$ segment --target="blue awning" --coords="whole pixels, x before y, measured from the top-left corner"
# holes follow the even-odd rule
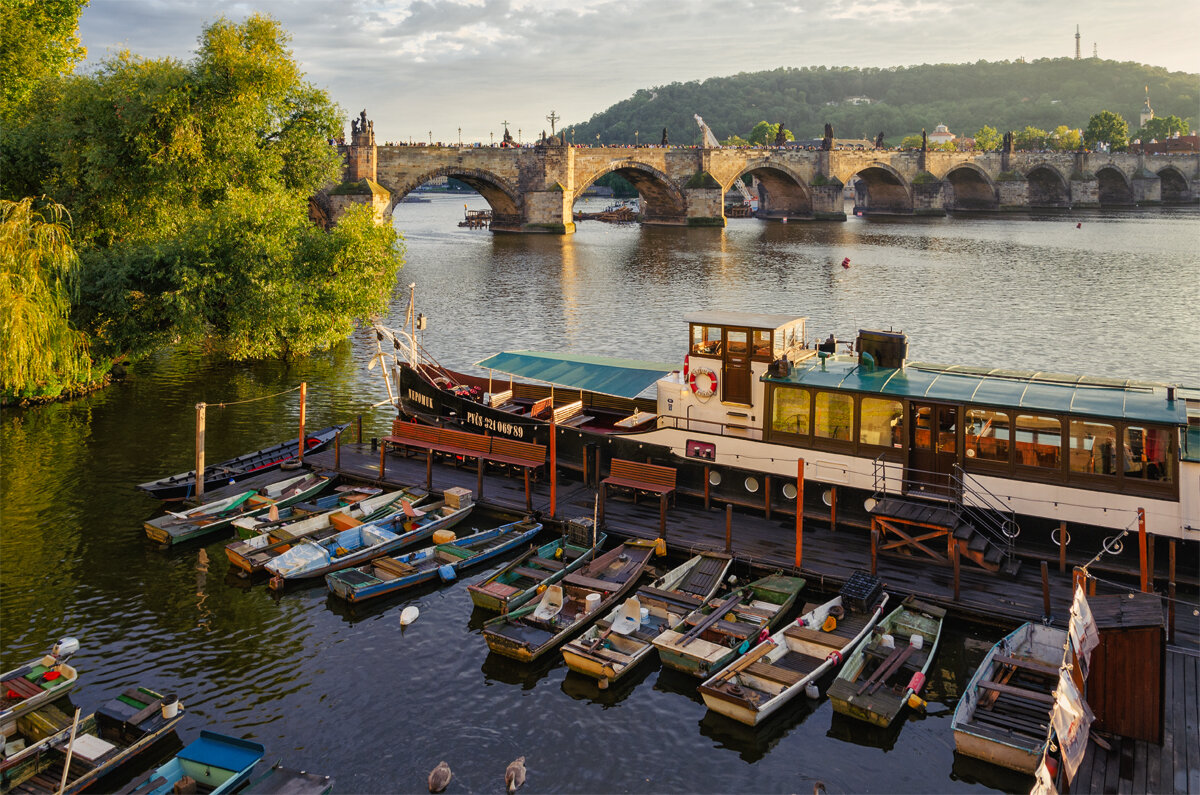
[[[660,379],[682,367],[667,363],[575,355],[568,355],[529,351],[511,351],[497,354],[478,363],[477,366],[514,376],[559,386],[632,399]]]

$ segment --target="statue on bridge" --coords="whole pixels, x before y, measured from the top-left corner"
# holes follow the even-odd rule
[[[784,127],[784,122],[779,122],[774,144],[777,147],[784,147],[787,141],[786,136],[786,131]]]
[[[923,127],[922,132],[922,137],[921,152],[928,152],[927,133]]]
[[[669,145],[668,137],[667,128],[664,127],[662,132],[661,147],[668,147]]]
[[[373,122],[367,120],[365,109],[363,109],[360,114],[358,119],[352,119],[352,135],[356,136],[360,134],[373,133]]]
[[[822,144],[822,150],[829,151],[833,149],[834,133],[833,126],[829,123],[825,123],[824,128],[824,136]]]
[[[875,149],[879,150],[884,148],[884,132],[880,131],[876,137],[875,142]]]
[[[1003,137],[1002,150],[1004,154],[1011,154],[1013,150],[1013,133],[1010,131],[1005,133]]]
[[[510,148],[514,146],[514,142],[507,126],[505,126],[501,144],[501,148]]]

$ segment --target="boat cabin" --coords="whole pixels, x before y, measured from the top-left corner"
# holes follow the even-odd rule
[[[762,391],[757,382],[765,373],[769,364],[785,357],[798,357],[805,347],[805,318],[801,316],[720,311],[691,313],[685,317],[690,327],[687,381],[696,395],[705,398],[717,397],[720,403],[749,407],[755,405]]]

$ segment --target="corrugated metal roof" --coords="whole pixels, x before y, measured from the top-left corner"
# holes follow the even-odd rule
[[[1063,413],[1180,425],[1186,422],[1185,400],[1167,401],[1167,384],[1153,382],[1096,378],[1040,372],[910,363],[904,369],[864,369],[851,357],[841,356],[828,359],[824,366],[815,358],[793,366],[788,376],[781,378],[766,376],[764,381],[822,388],[851,390],[866,393],[958,403],[968,403],[1051,413]]]
[[[620,397],[633,398],[664,376],[681,368],[674,364],[578,355],[568,355],[529,351],[511,351],[497,354],[478,363],[479,367],[555,385]]]

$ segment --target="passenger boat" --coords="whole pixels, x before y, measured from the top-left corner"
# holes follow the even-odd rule
[[[470,584],[467,589],[476,607],[503,613],[521,606],[546,588],[560,581],[563,577],[584,565],[598,554],[606,539],[606,534],[600,533],[592,538],[583,533],[572,534],[570,529],[574,523],[568,523],[568,533],[539,547],[532,547],[509,564],[481,582]]]
[[[633,587],[654,551],[654,542],[629,541],[596,558],[580,569],[565,576],[560,583],[549,586],[538,600],[486,622],[483,628],[483,635],[490,649],[499,654],[524,662],[536,660],[585,628],[589,622],[596,619]]]
[[[225,546],[226,555],[239,574],[247,576],[263,571],[267,562],[286,552],[302,538],[316,541],[358,525],[387,518],[396,513],[403,513],[402,502],[414,507],[430,498],[429,493],[419,489],[402,489],[339,506],[331,510],[282,524],[277,524],[260,516],[235,520],[234,524],[239,533],[247,532],[256,534]]]
[[[919,694],[924,685],[926,675],[937,649],[945,614],[945,610],[909,597],[875,627],[871,635],[863,638],[853,650],[827,692],[835,711],[886,729],[913,697]]]
[[[876,517],[887,521],[914,509],[941,509],[946,550],[958,546],[962,562],[996,572],[1015,568],[1018,551],[1057,559],[1058,544],[1068,542],[1059,525],[1069,522],[1069,542],[1090,556],[1105,539],[1135,525],[1141,507],[1150,536],[1196,541],[1200,526],[1200,391],[1163,383],[907,361],[908,337],[896,332],[860,330],[851,352],[843,342],[810,338],[804,316],[708,310],[687,315],[688,343],[677,362],[657,363],[527,351],[502,352],[477,363],[483,377],[448,370],[422,358],[407,331],[375,327],[402,357],[391,373],[399,416],[548,445],[553,411],[558,467],[582,470],[594,445],[610,456],[671,466],[677,470],[677,493],[794,515],[799,461],[803,459],[804,497],[810,512],[824,511],[836,499],[839,523],[868,528]],[[1106,560],[1136,568],[1136,545]],[[1199,544],[1180,550],[1195,568]]]
[[[55,705],[48,705],[17,719],[12,733],[5,736],[6,752],[0,764],[0,793],[77,793],[88,787],[147,748],[172,730],[183,717],[183,708],[173,696],[164,696],[146,688],[129,689],[103,705],[93,714],[82,718],[76,726],[72,715]],[[69,755],[70,772],[63,787],[63,769]]]
[[[882,602],[864,612],[845,611],[841,594],[807,612],[796,621],[783,628],[702,683],[698,689],[706,705],[710,710],[751,726],[758,725],[777,712],[841,662],[878,621],[889,597],[883,593]]]
[[[278,762],[264,774],[249,783],[244,789],[240,790],[239,795],[327,795],[333,791],[334,779],[329,776],[285,767]]]
[[[437,579],[448,582],[457,578],[458,572],[501,555],[534,538],[542,530],[542,524],[527,518],[414,552],[392,557],[379,557],[362,566],[331,573],[325,576],[327,586],[333,595],[350,602],[359,602],[387,595]]]
[[[1045,744],[1067,636],[1066,630],[1027,622],[994,645],[972,677],[958,702],[952,722],[956,749],[959,753],[1032,775],[1040,762]]]
[[[718,590],[732,561],[730,556],[722,553],[702,552],[655,580],[651,585],[641,587],[606,616],[594,623],[580,635],[563,646],[562,654],[569,669],[604,682],[616,681],[654,653],[653,639],[663,631],[679,626],[690,611],[705,603]]]
[[[254,516],[267,513],[272,507],[280,508],[315,497],[329,485],[330,479],[323,475],[308,473],[284,479],[255,490],[251,490],[181,512],[171,512],[144,523],[145,532],[151,540],[163,545],[173,545],[196,539],[229,529],[235,519],[246,516]]]
[[[356,526],[319,540],[303,539],[285,552],[266,562],[265,568],[272,575],[268,583],[273,590],[281,590],[290,582],[322,578],[329,573],[365,563],[375,558],[399,551],[431,538],[438,530],[448,530],[467,517],[474,506],[470,502],[459,508],[452,508],[443,502],[437,502],[425,508],[411,508],[407,511],[376,522]]]
[[[81,648],[78,641],[71,637],[64,637],[53,646],[49,653],[26,663],[0,676],[0,727],[8,726],[15,719],[57,699],[73,688],[78,681],[78,672],[66,661]]]
[[[687,616],[678,628],[664,630],[653,641],[663,665],[690,675],[704,678],[725,667],[736,657],[755,645],[776,628],[792,607],[806,583],[805,578],[773,574],[748,583],[724,598],[711,598]]]
[[[121,790],[121,795],[166,795],[173,792],[175,785],[186,777],[194,780],[197,790],[213,795],[232,792],[248,779],[253,768],[265,755],[265,748],[258,743],[204,730],[198,738],[186,746],[172,759]]]
[[[205,491],[214,489],[279,468],[285,463],[297,458],[299,453],[298,438],[205,467],[204,472]],[[183,499],[195,494],[195,470],[140,484],[137,488],[159,499]],[[331,444],[338,433],[346,428],[348,423],[323,429],[305,437],[305,453],[314,453],[324,449]]]

